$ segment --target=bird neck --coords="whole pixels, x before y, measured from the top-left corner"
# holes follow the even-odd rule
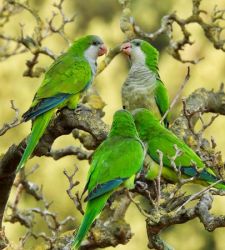
[[[86,48],[84,44],[79,43],[76,43],[72,44],[70,48],[69,47],[68,52],[70,52],[72,54],[78,56],[76,57],[80,56],[80,57],[84,56],[84,52]]]
[[[95,75],[96,73],[97,67],[97,63],[96,59],[95,59],[91,57],[88,57],[85,53],[84,55],[90,66],[92,71],[92,74]]]
[[[128,75],[128,79],[130,76],[132,79],[132,80],[136,78],[138,81],[143,80],[147,80],[149,84],[151,82],[155,83],[155,79],[157,78],[161,78],[159,76],[158,70],[157,61],[151,60],[153,59],[149,60],[146,56],[145,62],[144,63],[139,61],[140,62],[132,62],[132,64]]]
[[[140,85],[147,82],[148,86],[151,83],[155,83],[157,75],[152,71],[149,68],[146,64],[137,63],[133,63],[128,74],[128,78],[127,79],[131,78],[131,81],[137,81],[138,85]]]
[[[109,137],[115,136],[130,137],[138,137],[138,135],[137,131],[135,127],[135,124],[131,122],[122,121],[114,121],[112,125],[112,127],[110,131]]]
[[[151,47],[143,45],[142,48],[143,52],[144,50],[145,56],[145,63],[150,70],[158,75],[158,61],[159,53],[152,45]]]
[[[149,59],[147,55],[146,59],[146,64],[151,71],[158,75],[158,56],[154,55],[151,55],[151,56]]]
[[[148,119],[150,120],[140,121],[136,121],[135,123],[138,133],[140,137],[143,141],[149,140],[150,137],[151,139],[151,135],[159,134],[160,137],[162,132],[160,123],[159,122],[159,121]]]

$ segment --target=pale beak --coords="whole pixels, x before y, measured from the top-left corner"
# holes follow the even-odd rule
[[[122,44],[122,45],[120,49],[120,51],[121,51],[129,56],[130,56],[131,52],[132,46],[130,42],[129,42]]]
[[[107,53],[107,47],[103,44],[101,44],[100,48],[99,46],[98,56],[101,56]]]

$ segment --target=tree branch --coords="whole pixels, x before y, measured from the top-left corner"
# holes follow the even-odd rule
[[[80,249],[83,250],[101,248],[112,246],[114,247],[120,244],[125,244],[131,239],[132,235],[130,225],[125,221],[124,217],[127,210],[130,204],[130,200],[127,196],[123,191],[121,194],[117,192],[111,199],[113,202],[105,207],[100,216],[96,221],[95,225],[93,226],[88,235],[86,240],[84,240],[82,244]]]
[[[19,109],[17,108],[16,107],[13,100],[10,101],[11,105],[11,109],[15,112],[15,116],[12,122],[8,123],[5,123],[1,129],[0,130],[0,136],[4,135],[8,130],[19,125],[20,123],[21,125],[21,121],[19,119]]]
[[[209,193],[199,193],[194,196],[187,196],[179,189],[185,181],[179,179],[179,170],[177,171],[179,183],[176,187],[172,186],[172,193],[168,184],[158,177],[158,195],[153,183],[145,179],[144,174],[136,184],[135,192],[141,195],[148,201],[150,209],[146,211],[139,206],[147,217],[146,224],[149,241],[149,248],[162,249],[172,249],[160,237],[160,233],[171,225],[184,223],[198,217],[208,231],[212,231],[219,227],[225,227],[225,216],[215,216],[209,213],[213,199]],[[180,53],[187,44],[192,44],[191,33],[187,28],[189,24],[198,23],[203,30],[207,39],[213,44],[215,48],[224,51],[224,40],[220,37],[224,29],[221,24],[224,19],[225,10],[214,9],[211,15],[211,22],[207,23],[200,17],[204,11],[200,9],[201,0],[192,0],[193,6],[191,15],[185,19],[180,18],[175,12],[162,18],[161,25],[155,32],[145,33],[135,22],[131,11],[130,0],[117,0],[123,9],[120,21],[120,27],[125,36],[125,41],[138,37],[150,41],[154,40],[162,34],[166,34],[169,39],[169,52],[173,57],[182,62],[198,63],[199,59],[182,59]],[[54,34],[58,34],[69,43],[65,30],[65,25],[73,21],[75,17],[67,18],[63,10],[63,0],[53,6],[63,22],[56,27],[53,23],[57,14],[53,13],[51,18],[45,23],[29,5],[27,1],[22,3],[14,1],[4,1],[0,13],[0,28],[4,26],[12,16],[23,11],[29,11],[37,23],[31,36],[25,35],[21,24],[21,35],[17,37],[8,36],[2,32],[0,38],[4,43],[3,49],[1,53],[1,61],[14,55],[31,52],[32,58],[27,61],[27,68],[23,76],[38,77],[45,70],[36,66],[40,55],[46,55],[53,59],[57,57],[51,50],[43,46],[43,40]],[[75,111],[64,109],[57,113],[56,117],[53,119],[39,143],[33,155],[40,156],[44,155],[58,159],[67,155],[76,155],[80,160],[89,159],[91,153],[80,148],[71,147],[51,152],[51,147],[56,138],[73,132],[74,137],[79,139],[86,149],[94,150],[107,137],[108,127],[101,119],[104,114],[102,110],[104,103],[97,101],[97,108],[89,111],[81,108]],[[216,166],[215,171],[224,177],[224,164],[220,153],[215,151],[216,143],[211,139],[211,144],[201,136],[205,129],[215,120],[214,116],[208,124],[202,123],[202,129],[196,133],[195,125],[198,120],[202,121],[202,113],[209,112],[225,115],[225,108],[223,84],[218,92],[201,89],[195,91],[185,100],[183,114],[177,118],[171,128],[174,132],[187,141],[190,137],[194,137],[197,145],[190,145],[197,148],[197,152],[208,166]],[[124,217],[131,201],[124,192],[118,192],[113,195],[88,235],[87,240],[82,243],[81,249],[93,249],[100,247],[115,246],[119,244],[126,244],[132,236],[129,224],[125,221]],[[57,220],[56,215],[48,210],[50,203],[45,203],[45,210],[33,208],[26,215],[25,219],[17,208],[19,198],[22,190],[30,194],[37,200],[44,200],[39,188],[25,179],[15,182],[18,192],[11,207],[14,213],[10,222],[17,221],[27,226],[31,225],[30,215],[36,213],[46,220],[47,224],[53,235],[49,236],[43,232],[36,234],[30,230],[20,241],[22,249],[27,238],[32,237],[36,239],[41,238],[48,244],[49,248],[54,248],[61,228],[70,218],[68,218],[61,222]],[[15,176],[15,170],[20,160],[26,144],[26,138],[18,145],[12,145],[0,159],[0,246],[5,245],[2,223],[3,214]],[[120,45],[116,45],[108,54],[99,66],[98,73],[105,69],[114,57],[119,53]],[[179,40],[175,40],[173,36],[173,24],[179,25],[183,37]],[[196,206],[187,209],[183,206],[191,199],[200,199]],[[73,181],[74,172],[71,177],[67,174],[70,184],[68,192],[72,199],[71,190],[78,183]],[[81,206],[80,200],[76,199],[77,207]],[[60,250],[65,245],[65,241],[60,246]],[[183,204],[182,209],[174,210]],[[77,132],[78,128],[86,133]],[[188,73],[182,88],[188,79]],[[73,236],[67,236],[66,242]],[[221,193],[209,191],[216,195]]]
[[[49,20],[42,20],[36,11],[29,5],[29,1],[27,0],[22,3],[19,1],[14,0],[12,1],[4,1],[2,6],[3,14],[0,14],[0,27],[3,27],[9,20],[11,16],[24,11],[28,11],[32,16],[36,22],[36,26],[34,27],[32,35],[24,34],[24,25],[20,24],[20,30],[21,28],[20,36],[16,37],[13,37],[5,35],[3,30],[0,35],[0,38],[5,44],[3,51],[0,55],[2,61],[7,59],[12,56],[19,54],[30,52],[33,57],[26,62],[27,69],[24,71],[23,76],[30,77],[39,77],[46,69],[39,67],[34,67],[38,64],[39,56],[41,55],[45,55],[55,60],[58,55],[57,55],[43,45],[45,39],[55,34],[59,35],[66,41],[69,46],[70,41],[65,31],[65,26],[70,23],[74,22],[76,15],[69,17],[68,18],[64,12],[63,7],[64,0],[60,0],[59,3],[54,3],[53,6],[55,10]],[[55,26],[54,23],[56,16],[60,16],[61,21],[58,27]],[[9,12],[5,11],[9,9]]]
[[[53,119],[39,143],[36,150],[35,149],[34,155],[39,156],[45,155],[48,156],[52,145],[56,138],[62,135],[70,134],[75,128],[83,130],[91,134],[95,139],[96,144],[95,147],[96,147],[106,138],[108,131],[108,127],[100,118],[98,113],[94,110],[89,110],[89,111],[80,109],[79,111],[75,111],[66,109],[64,109],[60,112],[59,112],[55,119]],[[21,158],[23,150],[26,146],[26,138],[17,146],[13,144],[0,160],[0,190],[2,190],[0,193],[0,227],[1,229],[3,215],[8,198],[15,176],[15,171],[18,164]]]

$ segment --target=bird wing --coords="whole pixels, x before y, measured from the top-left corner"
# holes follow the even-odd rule
[[[63,55],[57,59],[46,73],[45,78],[42,83],[35,96],[31,106],[29,110],[23,114],[24,121],[27,121],[36,117],[46,112],[51,109],[63,104],[69,97],[78,93],[87,88],[90,83],[92,79],[92,75],[91,68],[88,62],[83,58],[78,58],[66,55]]]
[[[75,57],[71,55],[65,54],[58,58],[55,62],[46,73],[45,77],[41,85],[36,94],[34,99],[34,103],[39,100],[45,98],[56,96],[60,94],[74,94],[78,93],[83,90],[91,83],[92,77],[92,73],[91,68],[88,62],[85,58],[81,57]]]
[[[155,100],[161,114],[162,117],[168,109],[169,107],[169,99],[167,90],[163,83],[160,79],[157,79],[157,85],[155,89]],[[164,123],[167,128],[169,124],[168,119],[168,114],[167,116],[164,120]]]
[[[170,158],[176,155],[176,150],[175,145],[182,152],[180,156],[178,156],[175,160],[176,167],[179,168],[182,173],[192,177],[198,175],[199,178],[203,180],[214,182],[218,180],[215,175],[211,169],[206,167],[198,155],[187,145],[180,139],[176,137],[173,133],[167,130],[163,129],[155,136],[151,136],[151,140],[149,140],[148,151],[149,154],[152,159],[160,165],[160,160],[159,156],[157,152],[158,148],[163,154],[163,163],[164,167],[172,168],[172,166]],[[197,169],[204,169],[204,170],[200,172],[197,171]]]
[[[88,189],[89,193],[87,199],[95,198],[114,189],[119,186],[122,182],[135,174],[141,170],[143,162],[144,156],[144,152],[142,143],[138,139],[132,138],[128,138],[115,137],[111,138],[108,138],[96,151],[93,157],[93,160],[89,172],[87,184],[85,189]]]

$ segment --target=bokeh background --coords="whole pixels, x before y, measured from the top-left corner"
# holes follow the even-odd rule
[[[119,27],[119,20],[121,13],[121,8],[116,0],[91,0],[87,1],[79,0],[65,0],[64,7],[66,14],[70,16],[76,13],[75,21],[67,26],[66,31],[71,40],[87,34],[97,34],[103,38],[108,47],[112,47],[123,41],[124,37]],[[30,178],[39,185],[43,185],[43,191],[48,200],[53,200],[52,210],[59,214],[60,219],[70,215],[77,219],[66,229],[72,229],[80,223],[81,217],[66,193],[67,180],[63,173],[64,168],[71,172],[76,163],[79,167],[77,178],[82,182],[79,186],[80,190],[83,188],[88,167],[87,162],[79,162],[76,158],[71,156],[55,161],[49,158],[43,157],[39,158],[35,157],[28,162],[27,169],[31,168],[36,163],[40,164],[40,168]],[[27,110],[37,89],[43,78],[28,78],[22,76],[25,69],[25,62],[32,57],[27,53],[12,57],[0,63],[0,126],[13,118],[14,114],[10,107],[10,100],[14,100],[21,113]],[[192,40],[196,42],[191,46],[186,46],[181,55],[186,59],[197,59],[203,57],[205,58],[196,65],[191,66],[191,78],[182,95],[183,97],[188,96],[191,92],[200,87],[208,89],[218,89],[221,83],[225,78],[225,54],[213,48],[212,44],[205,38],[203,32],[197,24],[188,26],[193,35]],[[207,233],[197,219],[183,225],[177,225],[164,232],[164,239],[176,249],[189,250],[210,250],[214,249],[223,250],[225,229],[218,229],[212,233]],[[123,56],[119,54],[113,61],[97,78],[95,83],[99,94],[107,105],[104,109],[106,113],[104,120],[110,125],[113,113],[121,107],[120,89],[128,71],[128,63]],[[132,0],[132,12],[138,24],[146,31],[153,31],[159,27],[162,16],[175,11],[184,18],[191,14],[191,1],[179,0],[156,1],[152,0]],[[169,91],[170,99],[174,97],[186,73],[187,66],[172,58],[166,51],[167,38],[163,36],[153,43],[160,51],[159,69],[161,77]],[[147,249],[147,237],[145,229],[145,219],[132,204],[126,215],[126,219],[130,222],[134,236],[127,245],[117,247],[117,249],[142,250]],[[19,33],[19,22],[24,24],[24,33],[31,34],[36,23],[30,13],[24,11],[14,16],[4,29],[5,34],[17,37]],[[0,154],[4,153],[11,144],[20,142],[30,131],[30,122],[8,131],[4,136],[0,137]],[[219,117],[205,133],[206,138],[214,137],[218,146],[218,150],[222,151],[225,158],[225,117]],[[50,16],[53,10],[53,0],[31,0],[30,5],[39,11],[40,16],[44,19]],[[13,224],[5,223],[7,237],[16,244],[20,236],[24,234],[26,230],[17,223]],[[68,47],[63,39],[56,35],[45,40],[45,45],[58,54]],[[201,7],[210,13],[216,3],[221,9],[225,7],[225,0],[204,0]],[[74,144],[74,140],[71,135],[58,138],[54,145],[54,149]],[[215,198],[213,212],[220,214],[225,214],[225,197]],[[37,206],[36,202],[28,196],[24,196],[20,208]],[[46,67],[51,64],[52,60],[45,56],[40,56],[39,66]],[[179,102],[173,110],[173,120],[179,113],[182,106]],[[46,230],[43,221],[37,219],[36,230]],[[37,241],[29,241],[27,249],[37,246]],[[180,38],[179,30],[175,28],[175,37]],[[11,201],[15,194],[13,188],[10,198]],[[205,14],[204,18],[209,20],[209,15]],[[191,191],[197,190],[193,187]]]

